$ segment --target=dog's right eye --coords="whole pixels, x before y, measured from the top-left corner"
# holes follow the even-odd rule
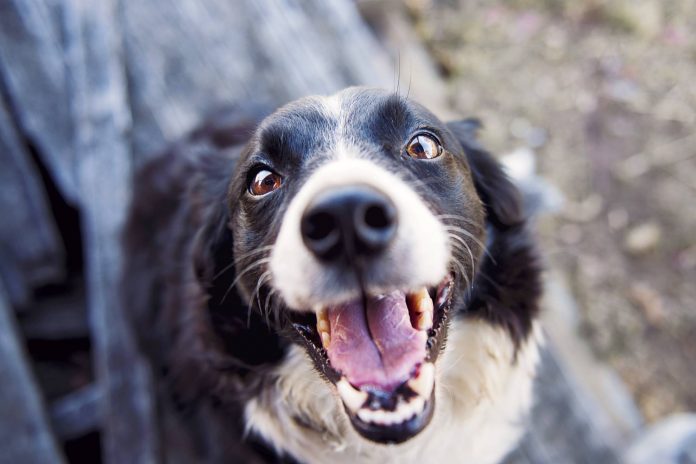
[[[434,159],[442,154],[443,149],[439,142],[432,136],[428,134],[418,134],[411,139],[406,148],[408,155],[416,159]]]
[[[282,177],[278,174],[268,169],[260,169],[253,177],[249,186],[249,192],[255,196],[263,196],[279,188],[282,184]]]

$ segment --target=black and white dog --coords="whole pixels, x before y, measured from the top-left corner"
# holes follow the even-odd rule
[[[307,97],[280,108],[247,133],[239,122],[215,118],[169,152],[144,168],[137,177],[132,209],[125,237],[127,258],[124,285],[126,308],[155,367],[161,372],[199,435],[212,414],[223,427],[225,440],[199,436],[198,453],[203,456],[215,447],[217,459],[244,462],[274,461],[279,456],[306,463],[417,462],[498,463],[523,434],[522,420],[532,401],[532,382],[538,358],[537,300],[540,294],[539,266],[515,189],[495,160],[474,140],[478,124],[472,120],[444,124],[423,107],[398,95],[377,89],[349,88],[330,97]]]

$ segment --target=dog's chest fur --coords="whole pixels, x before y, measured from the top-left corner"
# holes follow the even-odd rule
[[[303,463],[351,463],[418,462],[491,464],[499,462],[518,441],[524,430],[524,417],[531,407],[533,378],[539,358],[540,331],[537,326],[516,353],[510,335],[502,329],[483,322],[464,319],[453,321],[446,350],[438,364],[437,403],[433,422],[419,435],[402,445],[380,445],[369,442],[358,436],[349,423],[330,387],[317,373],[302,347],[293,347],[276,373],[276,381],[269,384],[246,406],[247,429],[262,436],[280,453],[287,453]]]

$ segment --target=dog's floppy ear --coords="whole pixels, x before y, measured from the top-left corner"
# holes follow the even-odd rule
[[[209,211],[204,212],[204,224],[197,232],[194,238],[192,250],[192,257],[196,277],[200,283],[205,285],[209,293],[214,287],[216,278],[222,277],[223,273],[234,275],[235,269],[231,264],[233,260],[233,239],[231,231],[228,227],[229,219],[224,203],[224,194],[217,199],[217,203],[209,207]]]
[[[524,222],[521,200],[518,189],[510,180],[497,160],[486,151],[479,143],[476,136],[481,124],[477,119],[466,119],[465,120],[447,123],[449,128],[462,146],[467,157],[476,189],[478,194],[485,206],[488,220],[495,226],[499,228],[505,228],[515,226]]]

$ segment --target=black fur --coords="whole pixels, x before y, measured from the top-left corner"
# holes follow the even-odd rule
[[[538,314],[538,303],[542,290],[540,278],[541,267],[532,236],[527,227],[527,219],[523,211],[519,192],[507,177],[499,164],[477,141],[476,134],[481,125],[476,119],[468,119],[448,124],[464,149],[471,167],[477,192],[485,206],[488,229],[488,253],[484,255],[471,294],[465,307],[460,314],[466,317],[479,317],[493,324],[500,325],[507,330],[517,346],[529,336],[533,322]]]
[[[241,408],[271,377],[270,370],[281,361],[292,340],[282,313],[270,319],[257,308],[268,295],[265,288],[254,301],[249,301],[261,271],[253,271],[237,281],[241,269],[253,260],[235,258],[274,241],[282,214],[291,198],[318,163],[311,155],[321,150],[326,138],[316,134],[335,130],[335,122],[307,103],[288,107],[264,120],[255,132],[259,119],[220,113],[166,153],[143,168],[136,177],[132,208],[124,236],[126,263],[123,283],[124,303],[141,345],[168,386],[161,400],[165,406],[173,396],[182,408],[180,424],[194,438],[191,452],[204,462],[220,459],[272,462],[277,458],[262,444],[243,441]],[[528,336],[536,313],[540,288],[538,263],[516,190],[493,158],[475,140],[478,124],[472,119],[444,126],[422,107],[407,104],[402,98],[366,90],[353,104],[357,109],[351,117],[349,128],[384,154],[379,162],[401,173],[435,211],[477,217],[482,201],[485,212],[485,228],[470,224],[471,232],[487,242],[487,254],[472,240],[477,272],[472,289],[457,296],[455,306],[458,317],[476,317],[504,327],[518,344]],[[435,165],[401,157],[400,148],[412,132],[423,125],[434,131],[452,156]],[[257,163],[271,165],[293,179],[280,194],[255,202],[245,197],[250,169]],[[216,429],[227,440],[223,451],[211,454],[212,438],[203,424]],[[468,191],[466,182],[459,181],[471,175],[476,191]],[[467,267],[469,256],[456,256]],[[441,179],[434,183],[423,183],[420,179]]]

